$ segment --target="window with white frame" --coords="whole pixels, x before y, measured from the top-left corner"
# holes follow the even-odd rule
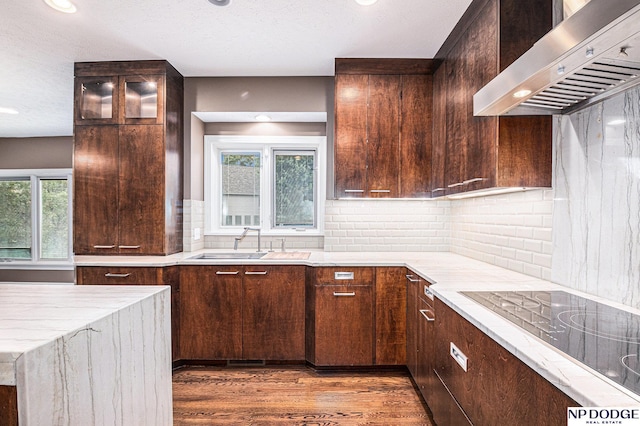
[[[323,214],[325,193],[326,137],[294,136],[273,137],[269,136],[205,136],[205,231],[210,234],[234,234],[245,227],[260,228],[264,233],[285,234],[304,232],[319,234],[323,231]]]
[[[0,258],[5,260],[29,262],[69,262],[71,258],[71,189],[72,175],[69,169],[49,169],[45,170],[0,170]]]

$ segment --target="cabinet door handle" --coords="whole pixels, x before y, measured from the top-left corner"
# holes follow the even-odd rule
[[[115,248],[115,245],[94,245],[93,248],[98,249],[111,249]]]
[[[107,273],[103,276],[111,278],[126,278],[130,276],[132,274],[130,273]]]
[[[344,192],[347,193],[363,193],[364,191],[365,190],[357,189],[345,189]]]
[[[462,182],[458,182],[460,183],[455,183],[447,185],[448,188],[451,188],[464,185],[464,183]]]
[[[245,275],[266,275],[267,273],[267,271],[247,271],[246,270]]]
[[[476,182],[483,181],[484,179],[479,177],[475,177],[477,178],[474,178],[463,181],[463,184],[468,184]]]
[[[338,297],[352,297],[356,295],[356,293],[354,292],[333,292],[333,296]]]
[[[441,188],[436,188],[430,191],[433,193],[445,191],[445,188],[443,188],[439,187]]]
[[[374,190],[370,190],[371,193],[389,193],[392,191],[388,189],[376,189]]]
[[[118,247],[121,249],[138,249],[142,246],[138,245],[119,245]]]
[[[423,310],[419,310],[419,311],[421,314],[426,320],[430,322],[435,321],[435,314],[434,312],[430,310],[425,309]]]
[[[413,275],[407,274],[406,277],[408,281],[413,282],[420,282],[420,279],[415,279],[414,280]]]
[[[238,271],[216,271],[216,275],[236,275],[240,272]]]

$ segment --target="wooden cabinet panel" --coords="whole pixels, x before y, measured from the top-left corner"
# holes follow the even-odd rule
[[[376,60],[336,59],[335,92],[335,197],[430,197],[431,161],[432,60],[406,60],[380,59],[378,64]]]
[[[75,128],[74,143],[74,190],[73,243],[76,254],[106,254],[117,253],[118,235],[118,128],[114,126],[84,126]]]
[[[305,359],[305,266],[235,265],[231,266],[181,266],[180,309],[180,333],[181,357],[187,359],[220,360],[243,360],[300,361]]]
[[[163,127],[155,125],[120,125],[119,140],[121,153],[120,157],[119,178],[119,250],[121,254],[135,254],[140,253],[160,255],[164,253],[165,222],[164,159]]]
[[[0,385],[0,426],[18,426],[18,417],[17,394],[17,390],[16,386],[8,386]]]
[[[406,352],[407,366],[411,376],[415,378],[418,374],[417,370],[418,358],[418,323],[419,319],[418,304],[418,296],[421,280],[409,270],[406,280],[407,308],[407,347]]]
[[[373,365],[374,361],[373,340],[373,287],[359,286],[315,286],[315,327],[314,331],[315,351],[312,363],[318,366],[346,366]]]
[[[265,266],[245,266],[243,281],[243,359],[288,360],[305,360],[305,266]]]
[[[320,267],[310,269],[310,279],[313,285],[346,285],[369,286],[373,286],[375,281],[375,268],[371,267]]]
[[[182,266],[180,273],[180,293],[181,313],[180,317],[181,343],[180,353],[182,358],[195,360],[238,359],[242,359],[242,268],[237,266]]]
[[[367,116],[367,125],[368,129],[367,140],[368,144],[366,152],[367,162],[367,170],[366,179],[367,197],[388,197],[397,198],[399,194],[399,156],[400,142],[399,137],[400,87],[400,76],[380,75],[369,75],[369,90]]]
[[[446,194],[445,172],[447,152],[446,146],[447,142],[447,136],[446,119],[448,99],[447,98],[447,84],[446,63],[438,68],[433,77],[433,128],[432,151],[432,164],[431,197],[438,197]]]
[[[406,268],[385,267],[376,269],[375,290],[375,365],[407,365],[407,308],[406,285]]]
[[[443,62],[435,73],[434,93],[434,189],[446,187],[446,194],[498,187],[543,187],[551,185],[551,117],[473,117],[473,95],[533,44],[551,28],[551,0],[535,0],[524,4],[516,0],[474,0],[435,57]],[[441,190],[433,196],[445,195]]]
[[[427,404],[430,399],[432,386],[435,385],[433,378],[433,369],[435,365],[435,316],[433,307],[422,298],[418,298],[418,305],[417,346],[418,347],[417,356],[417,370],[414,379],[424,398]]]
[[[75,63],[75,72],[74,181],[74,253],[78,255],[109,254],[137,254],[166,255],[182,251],[182,188],[183,78],[167,61],[119,61],[108,62]]]
[[[128,267],[119,266],[115,267],[76,267],[77,284],[82,285],[160,285],[169,284],[164,282],[162,268],[146,267]]]
[[[334,144],[335,194],[336,198],[347,197],[360,197],[364,195],[366,178],[367,150],[367,113],[368,75],[337,75],[335,81],[335,140]]]
[[[431,197],[432,143],[433,124],[432,119],[433,79],[432,75],[402,75],[401,80],[400,142],[400,197]]]
[[[564,424],[566,420],[566,409],[570,406],[578,406],[578,404],[555,387],[493,340],[436,298],[436,328],[437,338],[436,355],[437,371],[443,382],[469,418],[475,424]],[[467,372],[463,370],[448,353],[451,341],[468,357]],[[434,418],[438,422],[438,416],[433,406]]]

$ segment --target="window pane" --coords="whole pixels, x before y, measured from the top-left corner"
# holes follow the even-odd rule
[[[10,180],[8,181],[0,181],[0,257],[5,258],[31,259],[32,228],[31,223],[31,187],[30,180]]]
[[[221,226],[229,225],[232,221],[228,218],[234,217],[233,223],[237,226],[242,226],[243,218],[250,217],[258,218],[255,225],[259,225],[260,221],[260,170],[261,160],[260,153],[224,152],[221,155],[222,209]]]
[[[41,180],[41,194],[42,198],[41,215],[41,258],[48,259],[67,259],[69,251],[69,237],[68,196],[68,183],[66,179],[53,179],[51,180]]]
[[[314,163],[315,157],[314,152],[275,152],[275,227],[311,227],[315,226],[314,183]]]

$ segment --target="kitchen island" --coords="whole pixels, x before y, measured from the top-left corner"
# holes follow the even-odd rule
[[[0,417],[17,419],[18,424],[84,425],[103,424],[172,425],[170,302],[170,289],[165,286],[91,286],[0,284],[0,399],[0,408],[7,410]]]

